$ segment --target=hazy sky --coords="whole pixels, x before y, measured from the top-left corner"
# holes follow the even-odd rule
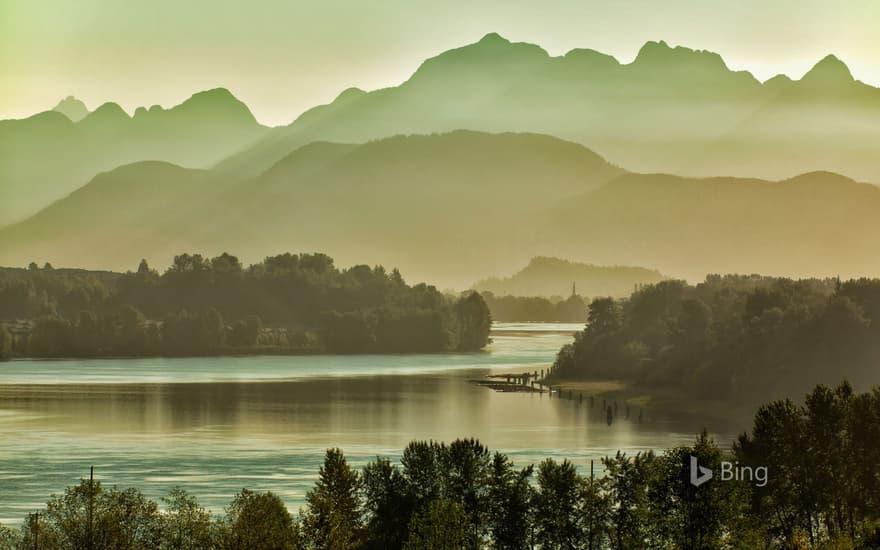
[[[260,121],[270,124],[286,123],[311,106],[332,100],[341,90],[353,86],[369,89],[398,84],[409,76],[426,57],[474,41],[492,30],[514,41],[534,42],[556,56],[578,46],[611,53],[624,62],[630,62],[645,41],[662,39],[672,44],[718,51],[733,69],[749,69],[762,80],[781,72],[797,78],[829,52],[843,58],[857,78],[880,86],[880,0],[848,0],[839,3],[813,0],[663,0],[538,0],[448,0],[428,2],[413,0],[230,1],[222,0],[168,0],[132,1],[106,0],[0,0],[0,118],[22,117],[51,107],[65,95],[77,95],[91,110],[104,101],[115,100],[131,113],[137,105],[174,105],[199,90],[223,85],[248,104]]]

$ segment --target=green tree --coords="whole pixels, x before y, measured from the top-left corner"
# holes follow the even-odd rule
[[[362,538],[363,532],[361,513],[362,505],[360,497],[361,479],[357,472],[350,467],[340,449],[327,449],[324,462],[319,471],[319,477],[313,489],[307,493],[306,498],[308,506],[303,523],[304,536],[311,547],[321,549],[346,549],[356,547]]]
[[[51,538],[58,541],[62,548],[98,550],[124,548],[138,550],[159,549],[161,529],[160,517],[156,503],[148,499],[135,489],[120,490],[115,488],[105,491],[98,481],[82,480],[79,485],[66,488],[64,495],[51,497],[41,518],[46,524],[37,524],[29,531],[36,537],[36,526],[39,525],[40,538],[45,542]]]
[[[298,534],[290,514],[279,497],[271,492],[257,493],[243,488],[233,499],[226,511],[226,516],[218,523],[218,546],[223,549],[234,550],[292,550],[298,547]]]
[[[212,543],[212,529],[211,514],[198,504],[197,499],[180,488],[173,488],[162,500],[165,506],[165,512],[162,516],[162,541],[160,546],[162,550],[196,550],[210,547]]]
[[[618,451],[615,457],[607,457],[602,460],[606,470],[605,485],[611,508],[609,519],[609,534],[613,548],[620,550],[643,547],[652,537],[650,530],[652,523],[649,519],[648,483],[655,460],[653,453],[640,453],[631,458]]]
[[[466,533],[469,547],[478,549],[486,529],[486,517],[489,505],[488,501],[490,488],[489,483],[491,456],[488,449],[477,440],[471,439],[457,439],[448,446],[441,455],[441,463],[444,476],[444,497],[460,504],[465,514],[467,525]]]
[[[19,532],[0,524],[0,550],[16,550],[22,542],[21,537]]]
[[[606,298],[597,298],[590,302],[587,320],[587,330],[592,334],[605,334],[618,328],[620,324],[620,309],[617,303],[613,298],[608,297]]]
[[[459,330],[458,351],[476,351],[485,347],[489,341],[492,322],[491,316],[488,306],[479,293],[473,292],[461,299],[456,303],[456,313]]]
[[[580,503],[580,512],[583,519],[583,537],[585,550],[597,550],[608,547],[610,541],[608,536],[609,532],[609,522],[612,511],[609,497],[603,490],[603,485],[602,481],[591,476],[591,478],[584,481],[581,488]]]
[[[258,342],[260,332],[262,328],[262,322],[258,316],[254,315],[249,315],[244,319],[239,321],[232,326],[232,330],[229,336],[228,343],[232,346],[255,346]]]
[[[582,478],[577,474],[575,466],[566,459],[560,463],[546,458],[538,467],[537,478],[537,487],[533,500],[536,541],[541,548],[556,550],[578,548],[584,539],[579,498],[581,491]]]
[[[0,360],[6,360],[12,357],[13,350],[12,349],[12,336],[4,326],[0,325]]]
[[[386,459],[378,458],[365,466],[362,475],[364,499],[364,510],[366,514],[366,547],[372,550],[400,549],[408,537],[408,528],[414,504],[414,501],[405,478],[399,468]]]
[[[501,548],[513,550],[530,548],[530,539],[531,523],[530,504],[532,493],[529,481],[533,473],[533,467],[529,466],[521,470],[516,470],[507,456],[496,452],[492,459],[487,507],[488,522],[492,541],[495,548]]]
[[[118,489],[114,487],[100,495],[95,520],[94,549],[110,549],[125,548],[134,550],[160,549],[162,523],[157,504],[143,495],[136,488]]]
[[[407,550],[421,550],[425,549],[440,550],[460,550],[466,547],[469,538],[466,534],[466,526],[467,520],[465,512],[460,504],[444,499],[439,499],[430,502],[423,510],[414,516],[411,520],[408,539],[403,548]]]
[[[655,461],[656,475],[647,477],[650,485],[652,513],[648,517],[661,531],[661,536],[683,550],[712,550],[722,547],[725,530],[735,508],[737,482],[706,483],[697,487],[690,482],[690,457],[695,457],[699,465],[718,473],[723,456],[721,451],[704,430],[693,446],[678,447],[667,451]]]
[[[435,499],[442,497],[444,489],[444,474],[442,462],[442,456],[445,452],[445,445],[432,441],[411,441],[404,450],[401,459],[404,476],[407,482],[411,496],[414,500],[414,509],[419,510]]]
[[[83,545],[78,546],[70,544],[70,541],[57,531],[56,526],[46,520],[46,513],[29,513],[26,517],[20,530],[19,545],[14,548],[17,550],[21,549],[44,548],[50,549],[59,548],[71,548],[77,550],[84,550],[88,548]]]

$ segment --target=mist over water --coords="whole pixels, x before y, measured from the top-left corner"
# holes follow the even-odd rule
[[[589,461],[622,450],[628,453],[689,443],[703,426],[698,418],[671,421],[649,417],[643,425],[620,418],[607,427],[601,406],[539,394],[497,393],[469,382],[489,374],[545,369],[579,325],[496,324],[487,352],[470,354],[262,357],[117,360],[19,361],[0,363],[0,523],[16,522],[87,473],[93,463],[97,478],[107,485],[135,486],[156,499],[177,484],[197,496],[205,506],[218,513],[241,488],[276,491],[293,512],[302,506],[328,447],[341,447],[354,465],[361,466],[378,455],[398,458],[404,446],[413,439],[451,440],[461,437],[477,437],[492,449],[507,453],[521,466],[547,457],[568,458],[588,472]],[[723,446],[731,439],[729,434],[716,435]]]

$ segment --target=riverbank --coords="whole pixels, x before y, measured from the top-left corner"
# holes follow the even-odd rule
[[[711,430],[728,431],[741,431],[749,427],[749,422],[754,413],[755,405],[749,403],[697,398],[673,388],[649,388],[626,384],[615,380],[576,380],[555,379],[547,382],[559,397],[577,399],[591,397],[645,411],[646,417],[660,418],[671,421],[675,421],[687,418],[704,418],[705,427]]]
[[[493,341],[484,352],[438,354],[273,356],[154,359],[14,361],[0,364],[0,488],[0,519],[19,520],[47,495],[60,492],[96,464],[96,476],[118,485],[140,487],[148,497],[158,499],[176,485],[203,496],[205,506],[219,515],[241,487],[278,491],[292,511],[304,505],[326,447],[344,447],[353,464],[361,466],[378,456],[399,460],[400,450],[411,440],[451,441],[459,437],[474,437],[508,455],[521,467],[550,457],[570,460],[586,476],[591,459],[597,463],[613,449],[632,454],[691,442],[703,425],[698,419],[667,423],[649,416],[644,423],[617,421],[608,427],[597,403],[592,415],[589,404],[549,397],[546,393],[501,393],[469,383],[492,374],[544,369],[570,337],[558,334],[559,325],[533,325],[529,335],[505,336],[493,331]],[[728,444],[733,434],[716,432],[718,441]]]

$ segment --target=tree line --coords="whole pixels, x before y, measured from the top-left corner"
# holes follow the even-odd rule
[[[389,273],[381,266],[358,265],[341,270],[324,254],[281,254],[244,268],[237,257],[224,253],[212,259],[186,253],[175,257],[172,265],[161,275],[143,260],[135,272],[118,273],[36,267],[0,270],[0,318],[33,320],[24,332],[7,322],[0,332],[0,356],[102,356],[191,355],[257,352],[323,352],[342,353],[476,351],[488,344],[491,319],[488,308],[478,292],[449,297],[427,284],[408,285],[396,268]]]
[[[636,387],[657,389],[666,388],[692,395],[726,401],[739,400],[754,404],[808,390],[811,383],[830,383],[844,376],[858,386],[867,387],[877,382],[876,368],[880,359],[880,280],[859,279],[844,282],[834,279],[795,280],[755,276],[713,276],[694,286],[680,281],[666,281],[640,288],[627,299],[597,298],[590,303],[586,325],[557,355],[549,380],[582,379],[615,379]]]
[[[498,296],[488,291],[483,291],[482,295],[488,306],[493,320],[501,322],[539,322],[582,323],[586,320],[588,308],[584,298],[574,293],[566,299],[551,299],[535,296],[528,297],[507,295]]]
[[[547,459],[536,466],[517,467],[505,454],[492,451],[475,439],[460,439],[448,444],[415,440],[406,447],[398,464],[380,457],[358,470],[349,465],[340,449],[329,449],[303,509],[294,517],[276,494],[240,490],[221,515],[212,515],[184,490],[174,489],[157,504],[134,489],[105,488],[100,482],[85,480],[50,499],[42,510],[29,514],[18,530],[0,527],[0,549],[62,548],[115,549],[450,549],[473,548],[524,549],[676,549],[690,550],[804,548],[862,550],[880,548],[880,388],[859,395],[846,382],[835,387],[816,386],[801,405],[782,399],[759,408],[750,434],[742,434],[727,451],[702,432],[692,445],[628,456],[620,452],[601,461],[603,475],[582,473],[571,461]],[[697,487],[690,480],[691,457],[718,474],[723,460],[741,467],[764,467],[769,474],[759,483],[744,476],[726,480],[719,477]]]

